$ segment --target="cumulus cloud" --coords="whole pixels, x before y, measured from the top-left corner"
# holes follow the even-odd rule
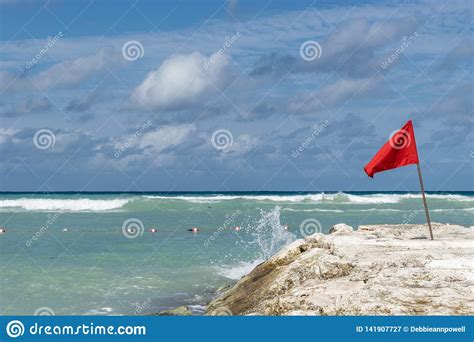
[[[7,71],[0,71],[0,91],[12,91],[39,90],[46,91],[50,88],[77,84],[103,71],[107,68],[111,68],[120,63],[123,58],[112,48],[102,48],[94,54],[81,57],[71,60],[67,60],[57,63],[50,67],[42,71],[35,73],[34,68],[17,75]]]
[[[242,134],[236,138],[231,146],[223,150],[224,155],[236,155],[241,156],[246,154],[255,149],[258,145],[258,138],[247,134]]]
[[[145,133],[139,144],[138,144],[140,148],[145,148],[150,149],[154,153],[158,153],[163,151],[170,147],[178,145],[183,141],[194,128],[192,125],[170,125],[161,127],[153,131]]]
[[[150,72],[142,83],[135,89],[134,94],[135,99],[140,103],[152,109],[179,109],[199,102],[208,96],[214,93],[227,82],[229,60],[228,56],[222,55],[217,58],[208,58],[198,52],[194,52],[186,55],[182,54],[173,56],[165,60],[157,70]]]
[[[380,65],[380,57],[376,55],[378,50],[388,46],[401,39],[404,35],[413,34],[417,26],[416,20],[410,18],[385,21],[370,21],[366,19],[358,19],[340,24],[338,28],[324,40],[320,42],[322,52],[320,58],[307,62],[295,54],[283,54],[273,53],[263,56],[256,62],[250,76],[255,77],[270,75],[280,75],[290,71],[295,73],[316,72],[336,72],[347,77],[367,77],[375,72],[374,68]]]

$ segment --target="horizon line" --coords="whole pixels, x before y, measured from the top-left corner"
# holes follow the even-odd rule
[[[204,190],[189,190],[171,191],[161,190],[139,191],[123,191],[111,190],[85,191],[63,190],[59,190],[57,191],[0,191],[0,194],[99,194],[103,193],[126,194],[144,194],[151,193],[174,194],[180,193],[185,194],[214,193],[218,194],[261,193],[305,193],[309,194],[314,193],[421,193],[421,190],[322,190],[318,191],[304,190],[263,190],[259,191],[255,190],[220,191]],[[469,193],[474,193],[474,190],[425,190],[425,192],[436,193],[464,192]]]

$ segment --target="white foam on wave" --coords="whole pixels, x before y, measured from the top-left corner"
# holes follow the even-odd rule
[[[241,261],[235,265],[227,266],[222,266],[217,268],[217,273],[229,279],[233,280],[237,280],[249,273],[259,264],[263,262],[262,258],[254,261],[247,262]]]
[[[285,208],[280,209],[283,211],[300,212],[330,212],[341,213],[345,212],[343,210],[335,209],[323,209],[319,208],[307,209],[303,209]]]
[[[90,310],[85,313],[84,315],[108,315],[112,313],[113,309],[109,307],[102,307],[104,308],[94,309]]]
[[[468,208],[456,208],[438,209],[433,209],[429,211],[436,212],[447,212],[464,211],[474,211],[474,208],[470,207]]]
[[[22,198],[18,199],[0,200],[0,208],[15,209],[20,209],[32,211],[106,211],[121,208],[130,201],[126,199],[109,199],[105,200],[93,199],[35,199]]]
[[[406,210],[395,209],[385,208],[379,208],[375,207],[375,208],[362,209],[350,210],[328,209],[315,208],[311,209],[299,209],[287,208],[283,208],[282,211],[303,212],[332,212],[336,213],[353,212],[369,212],[373,211],[386,212],[402,212]]]
[[[149,199],[164,199],[181,200],[193,203],[216,203],[228,200],[248,200],[261,201],[284,202],[329,202],[359,204],[382,204],[397,203],[405,199],[417,199],[421,198],[421,194],[377,194],[357,195],[340,192],[333,194],[327,194],[323,193],[303,195],[219,195],[197,196],[188,196],[184,195],[178,196],[152,196],[148,195],[143,197]],[[452,194],[440,195],[442,194],[428,194],[427,197],[433,199],[456,201],[474,201],[474,197]]]

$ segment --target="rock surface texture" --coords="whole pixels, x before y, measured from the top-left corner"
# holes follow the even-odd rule
[[[426,225],[374,225],[360,226],[355,232],[345,225],[337,225],[329,235],[315,234],[294,242],[260,265],[241,279],[232,287],[215,298],[207,307],[207,315],[226,313],[236,315],[474,315],[474,229],[458,226],[433,223],[435,241],[428,240],[428,229]]]

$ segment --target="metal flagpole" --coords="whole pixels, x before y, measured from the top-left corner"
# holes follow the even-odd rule
[[[422,197],[426,215],[426,217],[429,228],[431,240],[434,240],[431,224],[430,219],[428,208],[427,204],[426,199],[423,182],[422,178],[421,169],[419,163],[416,163],[417,167],[420,184],[422,193]]]

